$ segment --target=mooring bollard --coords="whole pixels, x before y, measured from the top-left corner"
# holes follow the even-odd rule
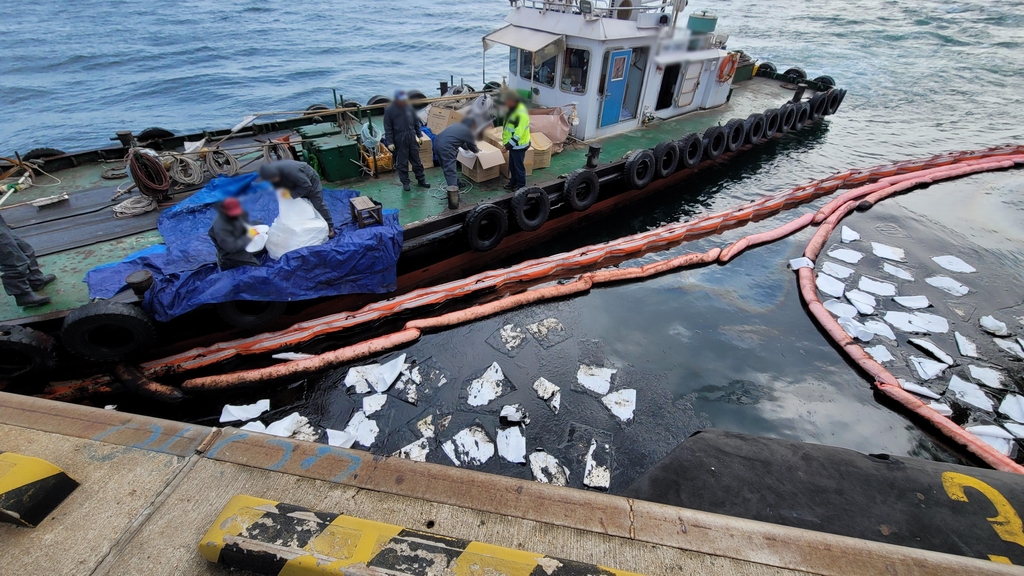
[[[459,190],[458,186],[448,186],[446,189],[447,193],[448,208],[455,211],[459,206]]]

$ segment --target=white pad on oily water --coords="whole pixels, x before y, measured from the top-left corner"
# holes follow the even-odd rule
[[[467,399],[467,403],[472,406],[483,406],[488,404],[497,398],[502,394],[504,386],[504,376],[501,367],[494,361],[481,376],[471,381],[467,390],[468,395]]]
[[[878,257],[889,260],[902,262],[906,261],[905,251],[901,248],[875,242],[872,242],[872,252]]]
[[[935,315],[920,312],[910,313],[893,311],[889,311],[884,315],[884,320],[891,325],[899,330],[910,333],[944,333],[948,332],[948,322],[943,318]]]
[[[864,255],[857,251],[845,248],[836,248],[827,253],[832,258],[851,264],[857,264],[862,259]]]
[[[848,227],[844,225],[841,229],[841,243],[850,243],[858,240],[861,238],[860,234]]]
[[[601,395],[607,394],[610,388],[610,381],[612,377],[618,369],[586,365],[580,365],[577,374],[577,380],[580,385],[589,390]]]
[[[351,418],[344,431],[349,434],[353,435],[362,446],[369,448],[374,443],[379,432],[379,428],[376,421],[367,418],[363,411],[359,410]]]
[[[955,339],[960,355],[972,358],[979,358],[977,347],[972,341],[958,332],[954,332]]]
[[[815,282],[816,286],[821,292],[834,298],[842,297],[845,291],[845,284],[833,277],[823,273],[817,275]]]
[[[931,259],[945,269],[953,272],[964,273],[972,273],[976,272],[976,269],[957,257],[951,255],[935,256]]]
[[[939,348],[936,344],[927,339],[910,339],[909,342],[915,346],[931,355],[935,359],[946,364],[952,365],[954,361],[952,357]]]
[[[625,422],[632,421],[636,405],[636,389],[623,389],[604,396],[601,400],[605,405],[620,421]]]
[[[925,380],[930,380],[940,375],[950,365],[927,358],[914,356],[909,358],[911,363],[920,377]]]
[[[979,425],[965,428],[966,431],[972,434],[1001,453],[1008,456],[1010,455],[1015,444],[1014,436],[1000,426],[992,425]]]
[[[993,338],[993,340],[1000,348],[1009,353],[1014,355],[1019,358],[1024,359],[1024,348],[1016,342],[1007,339],[997,338]]]
[[[864,342],[869,342],[875,334],[872,331],[867,329],[867,327],[850,317],[841,317],[836,320],[843,329],[851,338],[855,338]]]
[[[934,410],[941,415],[945,417],[948,417],[952,415],[952,409],[948,405],[938,402],[932,402],[928,404],[928,407]]]
[[[330,429],[326,429],[328,444],[331,446],[346,448],[351,448],[356,440],[356,436],[348,432]]]
[[[503,428],[499,427],[497,433],[497,449],[499,456],[509,462],[523,464],[526,462],[526,440],[519,426]]]
[[[858,283],[858,288],[863,291],[881,296],[895,296],[897,292],[895,285],[890,283],[876,280],[862,275]]]
[[[371,415],[382,409],[389,395],[378,393],[365,396],[362,400],[362,405],[364,414]]]
[[[1012,393],[1008,393],[999,406],[998,411],[1008,417],[1020,423],[1024,423],[1024,396]]]
[[[495,453],[495,446],[488,436],[485,429],[477,423],[458,432],[449,440],[442,445],[442,449],[452,462],[459,467],[466,465],[478,466],[487,462]]]
[[[853,317],[857,315],[858,309],[852,305],[844,303],[834,299],[830,299],[823,303],[823,307],[837,317]]]
[[[925,282],[954,296],[962,296],[967,294],[970,290],[968,287],[953,279],[945,276],[936,276],[932,277],[926,278]]]
[[[913,309],[923,309],[932,306],[926,296],[920,295],[918,296],[899,296],[892,298],[895,302],[906,308]]]
[[[877,320],[871,320],[864,323],[865,328],[873,332],[874,334],[885,337],[891,340],[895,340],[896,339],[895,335],[889,326],[882,322]]]
[[[557,486],[566,486],[569,476],[569,469],[561,464],[554,456],[542,450],[538,450],[529,454],[529,463],[532,475],[536,482],[551,484]]]
[[[856,289],[846,291],[845,296],[850,303],[863,315],[868,315],[873,314],[877,305],[876,297]]]
[[[991,315],[981,316],[979,321],[981,328],[993,335],[998,336],[1005,336],[1009,334],[1007,326],[1004,322],[998,320]]]
[[[939,399],[940,395],[925,387],[913,382],[901,379],[897,379],[898,384],[905,390],[924,397],[932,399]]]
[[[253,404],[247,405],[226,405],[223,407],[219,422],[223,423],[228,422],[252,420],[270,409],[270,403],[269,399],[262,399]]]
[[[814,268],[814,262],[806,257],[798,257],[800,258],[791,259],[788,265],[790,269],[795,271],[801,268]]]
[[[845,279],[850,277],[854,273],[853,269],[831,262],[825,262],[822,267],[822,272],[840,279]]]
[[[424,437],[403,447],[391,455],[394,456],[418,462],[426,462],[430,450],[428,440]]]
[[[956,398],[966,403],[990,412],[993,410],[993,403],[979,386],[964,380],[955,375],[952,375],[947,391],[952,393]]]
[[[883,271],[898,278],[909,281],[914,281],[914,278],[910,272],[900,267],[885,262],[883,265]]]
[[[876,345],[876,346],[864,348],[865,352],[869,354],[875,361],[881,364],[895,360],[894,358],[887,348],[882,345]]]
[[[973,365],[969,365],[968,368],[971,378],[990,388],[999,389],[1005,389],[1003,382],[1003,376],[1000,371],[990,368]]]

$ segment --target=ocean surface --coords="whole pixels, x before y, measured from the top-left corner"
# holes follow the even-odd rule
[[[793,276],[779,264],[800,254],[809,236],[805,234],[752,251],[727,266],[667,275],[647,282],[604,288],[569,300],[537,306],[422,338],[405,352],[461,386],[497,360],[518,388],[509,399],[524,403],[536,417],[527,434],[528,449],[543,448],[565,459],[579,458],[574,438],[607,438],[616,448],[612,491],[619,490],[691,432],[708,426],[858,449],[956,461],[963,457],[874,395],[866,382],[819,333],[800,304]],[[481,86],[482,35],[500,26],[509,4],[504,0],[446,3],[417,0],[364,3],[336,0],[301,5],[237,0],[161,3],[39,0],[29,3],[0,3],[0,31],[4,76],[0,88],[0,155],[47,145],[69,151],[107,145],[116,130],[159,126],[176,132],[226,127],[253,112],[299,110],[313,103],[331,103],[331,89],[362,102],[400,87],[432,94],[449,76]],[[611,220],[535,250],[529,256],[548,254],[681,220],[703,211],[720,209],[847,168],[1024,140],[1020,71],[1024,66],[1024,1],[939,2],[863,0],[842,2],[694,1],[688,10],[709,10],[719,15],[719,30],[730,34],[729,45],[783,68],[799,65],[812,77],[826,73],[850,91],[840,111],[821,128],[686,184],[687,188],[624,210]],[[921,229],[909,243],[948,252],[963,246],[991,267],[989,279],[1006,294],[1019,294],[1024,268],[1019,238],[1007,238],[1000,230],[1021,229],[1020,174],[939,186],[903,206],[898,216],[915,222]],[[299,383],[276,414],[298,409],[319,427],[343,428],[359,402],[338,387],[343,370]],[[618,366],[615,386],[638,389],[638,405],[632,425],[615,421],[596,398],[570,385],[581,362]],[[511,357],[488,343],[505,323],[523,325],[547,317],[561,319],[572,338]],[[460,427],[497,416],[464,414],[455,405],[465,399],[449,397],[389,416],[374,452],[389,453],[417,438],[407,424],[430,410],[456,412]],[[540,375],[564,386],[563,413],[552,419],[529,386]],[[486,80],[500,80],[508,52],[498,49],[488,52]],[[990,202],[948,203],[946,194],[970,193],[982,181]],[[485,470],[528,477],[529,470],[494,459]],[[220,408],[194,409],[194,420],[208,420]],[[852,219],[867,229],[877,224],[870,213]],[[655,256],[662,257],[723,242],[717,240]],[[447,462],[438,448],[429,460]]]

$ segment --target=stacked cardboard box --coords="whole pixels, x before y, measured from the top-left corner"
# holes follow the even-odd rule
[[[533,168],[546,168],[550,166],[552,150],[552,143],[550,139],[542,133],[534,131],[531,135],[531,149],[533,152]]]
[[[432,142],[430,138],[424,136],[419,148],[419,158],[424,167],[429,168],[433,166],[433,159]],[[408,170],[412,169],[411,162]]]
[[[498,177],[501,171],[501,167],[505,165],[505,160],[501,149],[484,141],[476,143],[480,151],[475,154],[460,153],[457,159],[462,166],[462,172],[468,178],[476,182],[484,182]]]
[[[435,136],[452,124],[461,120],[464,116],[461,111],[448,108],[443,108],[436,106],[432,106],[428,112],[427,121],[427,126]]]

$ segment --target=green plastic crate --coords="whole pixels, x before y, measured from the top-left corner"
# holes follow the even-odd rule
[[[310,141],[312,154],[316,159],[316,167],[323,178],[328,181],[341,181],[358,177],[361,173],[359,163],[359,148],[357,142],[348,135],[337,135],[320,138]]]

